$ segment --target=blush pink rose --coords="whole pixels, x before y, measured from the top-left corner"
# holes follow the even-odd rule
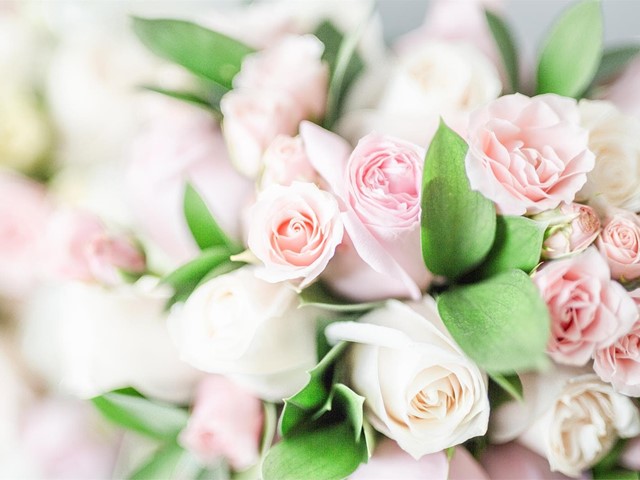
[[[39,184],[17,174],[0,170],[0,296],[19,297],[27,293],[35,284],[39,276],[40,271],[39,252],[41,248],[41,240],[51,208],[44,188]]]
[[[493,480],[510,480],[514,479],[525,480],[567,480],[570,478],[558,472],[552,472],[548,460],[516,442],[511,442],[501,445],[490,445],[482,455],[481,462],[489,477]],[[586,474],[579,477],[583,479],[589,478]]]
[[[272,184],[277,184],[285,186],[291,185],[294,181],[309,182],[315,182],[317,179],[317,174],[311,165],[305,149],[302,140],[299,136],[294,137],[286,135],[278,135],[271,143],[268,147],[263,156],[262,161],[264,168],[260,181],[260,187],[263,189]]]
[[[241,70],[234,79],[234,87],[240,89],[282,92],[288,94],[299,108],[304,119],[319,119],[323,114],[326,106],[329,74],[328,65],[321,60],[325,45],[313,35],[288,35],[274,45],[260,52],[247,56],[243,61]]]
[[[211,464],[221,457],[227,460],[234,470],[245,470],[259,461],[259,446],[263,420],[262,403],[243,389],[224,377],[220,376],[210,376],[202,380],[198,387],[192,412],[187,425],[179,437],[179,442],[188,450],[192,452],[204,463]]]
[[[91,213],[73,210],[59,210],[52,215],[48,223],[46,233],[46,248],[49,270],[53,276],[67,279],[91,282],[95,281],[108,285],[116,285],[123,281],[122,273],[141,275],[146,269],[145,256],[141,249],[129,237],[110,233],[100,219]]]
[[[580,126],[580,116],[576,101],[551,94],[529,98],[520,94],[504,96],[475,111],[470,118],[468,134],[469,151],[466,158],[466,168],[471,187],[495,202],[498,213],[506,215],[533,214],[558,207],[562,202],[571,203],[587,179],[586,174],[594,168],[595,157],[588,147],[588,131]]]
[[[349,297],[363,300],[393,296],[421,298],[421,290],[426,289],[431,277],[422,260],[420,242],[420,198],[422,171],[425,153],[424,149],[406,141],[374,133],[362,138],[354,150],[338,136],[305,121],[301,126],[301,133],[311,163],[339,200],[346,231],[353,247],[343,249],[344,255],[357,255],[373,274],[366,280],[366,274],[352,276],[358,281],[351,284],[339,278],[344,269],[337,268],[341,273],[325,277],[330,284],[337,278],[340,283],[338,292]],[[386,277],[386,286],[392,294],[378,296],[381,292],[370,289],[372,282],[379,282]],[[348,262],[358,264],[359,260],[335,257],[338,265]],[[367,268],[358,270],[363,274]]]
[[[604,381],[611,383],[616,391],[629,396],[640,397],[640,323],[636,322],[631,331],[617,340],[614,344],[602,349],[596,351],[594,355],[594,370],[600,377]]]
[[[607,261],[611,270],[612,277],[623,282],[633,280],[640,277],[640,220],[637,215],[631,212],[620,210],[609,217],[597,241],[598,248]]]
[[[299,123],[304,117],[303,112],[290,95],[285,92],[274,90],[246,89],[237,89],[228,93],[222,98],[221,107],[224,116],[223,127],[224,136],[233,164],[240,173],[252,179],[258,177],[262,169],[262,155],[273,140],[280,134],[295,135]]]
[[[97,413],[85,402],[49,398],[35,404],[25,412],[21,436],[23,447],[41,477],[48,479],[84,479],[111,478],[115,466],[119,442],[119,436],[106,429]]]
[[[136,141],[128,167],[126,183],[129,202],[143,231],[177,263],[181,263],[195,256],[199,250],[188,229],[183,213],[183,200],[185,185],[189,181],[201,195],[221,228],[233,238],[240,238],[240,213],[252,191],[252,185],[233,169],[217,122],[208,114],[195,108],[182,106],[167,108],[150,123]]]
[[[600,233],[600,221],[595,211],[592,207],[575,203],[561,205],[556,211],[542,213],[535,219],[550,220],[551,223],[546,233],[546,238],[543,244],[542,257],[546,259],[555,259],[582,252],[594,242]]]
[[[547,346],[549,355],[558,363],[577,366],[586,364],[592,356],[595,350],[610,346],[622,335],[629,331],[638,318],[638,311],[633,300],[620,284],[610,279],[610,272],[605,260],[594,247],[578,255],[562,260],[556,260],[546,263],[534,274],[533,279],[549,309],[551,320],[551,336]]]
[[[332,194],[321,190],[313,183],[294,182],[289,186],[271,185],[259,195],[256,202],[249,212],[251,220],[248,235],[248,246],[254,254],[265,266],[256,270],[257,277],[273,283],[288,280],[301,279],[300,288],[304,287],[321,274],[334,254],[336,248],[342,241],[344,230],[337,201]]]

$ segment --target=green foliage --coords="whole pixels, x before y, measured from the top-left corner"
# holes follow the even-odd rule
[[[617,75],[634,59],[640,54],[640,45],[624,45],[605,49],[599,66],[594,79],[594,84],[598,84],[604,81],[609,80]]]
[[[243,58],[248,54],[254,52],[251,48],[236,40],[224,35],[187,21],[170,19],[148,19],[133,17],[133,30],[145,46],[158,56],[182,66],[194,74],[217,84],[228,90],[232,88],[232,81],[234,77],[240,70]]]
[[[494,204],[479,193],[471,190],[465,168],[465,158],[468,147],[461,137],[441,122],[426,155],[423,177],[421,237],[423,259],[428,269],[434,274],[456,279],[480,264],[490,250],[494,240],[496,225],[496,214]]]
[[[501,56],[510,85],[509,85],[511,92],[517,92],[519,89],[519,74],[518,55],[516,45],[510,30],[502,17],[493,13],[489,10],[485,10],[485,15],[488,26],[491,31]]]
[[[535,369],[541,367],[546,361],[545,351],[550,329],[550,322],[548,310],[537,289],[527,274],[519,270],[511,270],[474,284],[453,288],[441,294],[438,298],[437,306],[442,319],[450,333],[466,354],[482,368],[493,374]]]
[[[603,23],[600,4],[598,0],[585,0],[567,9],[556,23],[549,34],[540,56],[537,72],[537,93],[554,93],[569,97],[579,98],[584,93],[591,83],[600,63],[602,53],[603,33]]]
[[[299,296],[300,300],[300,307],[315,307],[330,311],[339,312],[365,312],[381,306],[383,302],[354,303],[335,297],[321,282],[317,282],[301,291]]]

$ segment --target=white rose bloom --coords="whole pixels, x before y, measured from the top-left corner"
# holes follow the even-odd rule
[[[524,402],[511,402],[499,407],[492,418],[491,436],[494,441],[505,442],[514,439],[548,459],[551,469],[573,477],[578,477],[585,470],[593,466],[609,452],[619,438],[630,438],[640,433],[640,416],[637,408],[631,399],[614,391],[612,386],[602,381],[593,373],[582,374],[581,370],[557,367],[557,370],[543,374],[526,374],[521,376],[524,389]]]
[[[169,293],[157,288],[157,280],[145,277],[133,285],[127,285],[113,289],[78,283],[66,283],[48,286],[32,297],[24,315],[23,348],[30,364],[53,385],[59,385],[62,390],[80,397],[91,397],[114,389],[130,386],[149,396],[172,402],[183,402],[189,400],[201,373],[181,361],[168,333],[164,308]]]
[[[351,371],[351,383],[355,391],[364,397],[367,416],[374,428],[398,442],[399,446],[415,458],[457,445],[475,436],[483,435],[487,429],[489,414],[486,379],[477,367],[448,336],[437,312],[435,301],[430,297],[425,297],[422,303],[409,305],[396,301],[390,301],[383,307],[363,316],[359,322],[340,322],[331,324],[325,332],[332,343],[342,340],[355,342],[350,351]]]
[[[219,276],[199,286],[183,305],[177,305],[172,312],[169,322],[170,331],[180,351],[182,359],[200,370],[230,376],[262,398],[276,400],[292,395],[304,385],[308,378],[306,372],[316,364],[315,326],[316,310],[311,308],[297,309],[299,301],[295,291],[285,284],[272,284],[256,278],[253,267],[247,266],[230,273]]]
[[[588,200],[599,196],[612,205],[636,212],[640,211],[640,119],[624,114],[610,102],[581,100],[579,104],[582,126],[589,130],[589,147],[596,157],[595,167],[587,176],[587,182],[577,196],[578,200]]]

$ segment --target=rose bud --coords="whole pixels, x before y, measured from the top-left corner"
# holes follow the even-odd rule
[[[263,166],[263,170],[259,185],[262,190],[273,184],[278,184],[284,186],[290,186],[294,181],[305,182],[317,182],[317,173],[311,165],[305,149],[302,140],[299,136],[293,137],[286,135],[278,135],[271,143],[265,152],[262,159]]]
[[[547,260],[560,258],[582,252],[595,241],[600,231],[600,221],[594,209],[586,205],[572,203],[562,205],[551,212],[545,212],[534,217],[537,220],[550,220],[550,224],[545,233],[545,239],[542,250],[542,258]]]
[[[597,243],[598,248],[607,261],[611,270],[612,278],[625,282],[637,279],[640,275],[640,220],[637,215],[631,212],[621,210],[608,217]]]

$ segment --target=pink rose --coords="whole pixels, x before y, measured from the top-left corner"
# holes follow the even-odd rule
[[[551,335],[548,345],[548,353],[556,362],[571,365],[585,365],[597,349],[604,348],[614,343],[619,337],[627,332],[638,318],[638,312],[633,300],[619,283],[610,280],[610,273],[606,262],[594,247],[580,254],[566,259],[547,262],[534,274],[533,279],[548,306],[551,318]]]
[[[210,464],[222,457],[226,459],[234,470],[243,470],[255,464],[259,459],[259,445],[263,419],[263,412],[261,402],[223,376],[208,376],[199,384],[193,409],[186,428],[180,434],[179,441],[187,449],[194,453],[202,462]]]
[[[225,94],[221,102],[221,108],[224,116],[223,127],[224,136],[234,165],[240,173],[248,177],[254,179],[259,175],[262,169],[261,159],[264,152],[273,140],[280,134],[293,135],[297,132],[298,124],[304,117],[299,105],[286,93],[272,90],[238,89]]]
[[[47,257],[51,274],[67,279],[91,282],[95,281],[108,285],[116,285],[123,281],[122,273],[141,274],[146,270],[145,256],[141,249],[125,236],[111,234],[99,218],[87,212],[68,210],[60,210],[52,215],[47,227],[46,238]]]
[[[88,403],[61,399],[47,398],[27,409],[24,416],[21,438],[25,450],[41,478],[52,479],[82,479],[111,478],[115,464],[120,437],[106,429],[99,416]]]
[[[546,232],[547,236],[543,244],[542,257],[546,259],[555,259],[582,252],[594,242],[600,233],[600,221],[594,209],[586,205],[572,203],[562,205],[554,211],[541,213],[536,219],[545,220],[550,220],[550,225]]]
[[[177,263],[184,262],[197,254],[198,249],[188,229],[183,213],[183,197],[186,182],[191,182],[202,196],[222,229],[233,238],[240,238],[240,212],[251,192],[251,184],[234,170],[230,162],[219,127],[212,117],[199,109],[183,106],[166,109],[164,114],[155,118],[137,140],[127,172],[127,192],[131,206],[145,232]]]
[[[313,182],[317,180],[317,174],[311,165],[305,150],[302,140],[299,136],[293,137],[286,135],[278,135],[271,143],[268,147],[263,156],[262,161],[264,168],[260,182],[260,187],[263,189],[272,184],[276,184],[287,186],[295,181],[308,182]]]
[[[291,35],[285,37],[276,44],[262,51],[246,57],[243,61],[241,70],[234,80],[234,87],[247,90],[276,91],[288,94],[296,105],[301,109],[303,118],[318,119],[323,115],[326,105],[329,73],[327,64],[322,61],[324,46],[314,35]]]
[[[614,344],[602,349],[596,351],[594,355],[594,369],[601,379],[612,384],[616,391],[629,396],[640,397],[640,323],[637,321],[631,331],[617,340]]]
[[[621,464],[625,467],[636,471],[640,471],[640,437],[635,437],[628,442],[623,451],[621,458]]]
[[[612,277],[621,281],[629,281],[640,277],[640,220],[637,215],[631,212],[621,210],[609,217],[597,241],[598,248],[607,261],[611,270]]]
[[[409,297],[416,299],[421,297],[421,291],[429,284],[430,276],[422,260],[420,242],[420,197],[422,173],[425,151],[416,145],[394,138],[374,133],[362,138],[354,150],[339,137],[315,125],[306,122],[301,125],[301,132],[311,163],[339,200],[346,231],[354,248],[344,249],[345,256],[357,254],[372,272],[372,277],[354,276],[358,283],[341,283],[339,293],[354,298],[364,299],[383,298],[390,295],[375,295],[368,290],[373,282],[379,282],[386,277],[384,284],[393,295]],[[335,261],[339,265],[350,260],[337,257]],[[331,283],[340,276],[328,275],[327,280]]]
[[[11,297],[18,297],[24,294],[35,285],[40,269],[39,256],[42,234],[50,211],[50,207],[44,188],[39,184],[19,175],[0,170],[0,295],[5,295]]]
[[[570,203],[587,180],[586,173],[593,169],[595,161],[594,155],[588,148],[588,132],[580,126],[580,116],[576,101],[551,94],[529,98],[519,93],[502,97],[475,111],[470,118],[468,135],[469,151],[466,158],[466,168],[471,187],[496,203],[498,213],[506,215],[534,214],[557,207],[563,202]]]
[[[302,279],[300,289],[307,285],[321,274],[334,254],[336,247],[341,243],[344,231],[338,204],[332,194],[322,191],[315,184],[309,183],[295,182],[289,186],[272,185],[261,193],[249,213],[251,220],[248,235],[248,247],[265,266],[255,271],[258,277],[273,283],[287,280]]]
[[[636,58],[624,71],[621,75],[603,91],[602,99],[612,101],[620,110],[629,115],[633,115],[640,118],[640,92],[637,86],[638,78],[640,75],[640,58]]]
[[[550,468],[548,460],[516,442],[512,442],[502,445],[490,445],[483,454],[481,458],[481,462],[488,475],[489,478],[496,480],[510,480],[514,479],[527,480],[566,480],[570,478],[558,472],[552,472]],[[580,478],[584,479],[589,478],[583,474]]]

